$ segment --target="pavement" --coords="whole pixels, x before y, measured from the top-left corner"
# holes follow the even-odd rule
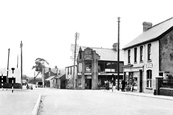
[[[23,90],[15,89],[12,94],[12,90],[11,89],[5,90],[7,89],[0,89],[0,115],[35,115],[37,114],[37,110],[39,107],[39,102],[41,99],[41,95],[35,91],[32,90],[22,89]]]
[[[145,93],[141,92],[143,93],[135,92],[127,91],[129,92],[122,92],[121,90],[117,91],[119,90],[113,90],[114,91],[112,92],[112,90],[108,90],[110,91],[107,91],[107,92],[111,93],[117,93],[127,95],[139,96],[143,97],[154,98],[168,100],[173,101],[173,96],[169,96],[159,95],[155,95],[151,93]],[[106,92],[106,90],[104,90],[105,92]]]

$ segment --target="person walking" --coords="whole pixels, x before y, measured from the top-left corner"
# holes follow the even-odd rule
[[[122,89],[121,89],[124,93],[125,87],[125,80],[122,80],[121,85],[122,85]]]

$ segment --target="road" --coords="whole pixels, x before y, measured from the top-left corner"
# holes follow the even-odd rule
[[[37,91],[29,90],[14,90],[13,94],[11,90],[7,90],[3,89],[5,90],[0,90],[0,115],[31,115],[31,113],[34,107],[39,95],[38,95]]]
[[[43,90],[39,93],[42,93],[43,97],[42,103],[40,108],[39,115],[173,115],[173,108],[172,110],[173,105],[173,101],[169,100],[159,99],[155,98],[143,97],[131,95],[126,95],[122,93],[118,93],[109,91],[99,90],[69,90],[49,89],[41,89]]]

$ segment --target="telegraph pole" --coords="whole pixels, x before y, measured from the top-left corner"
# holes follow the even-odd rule
[[[22,49],[23,45],[22,40],[20,44],[21,52],[21,83],[22,85],[22,81],[23,71],[23,54]]]
[[[76,84],[75,77],[75,65],[76,61],[75,63],[76,59],[76,49],[77,45],[78,33],[76,31],[75,36],[75,40],[74,53],[74,62],[73,67],[74,65],[73,72],[73,86],[75,90],[76,87],[75,82]]]
[[[118,17],[118,50],[117,54],[118,58],[117,56],[118,62],[117,66],[118,65],[117,71],[118,69],[118,88],[117,86],[119,92],[119,46],[120,42],[119,44],[120,32],[120,17]]]
[[[10,52],[10,47],[8,50],[8,55],[7,68],[7,74],[6,81],[8,84],[8,78],[9,68],[9,64]]]

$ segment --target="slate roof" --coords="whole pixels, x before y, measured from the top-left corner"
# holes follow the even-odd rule
[[[137,45],[148,42],[149,41],[156,39],[165,32],[173,26],[173,17],[170,18],[160,23],[155,25],[151,28],[148,30],[144,32],[136,38],[126,45],[124,46],[123,50],[124,50],[126,49],[134,46]]]
[[[100,57],[99,61],[100,60],[111,61],[117,61],[117,51],[113,49],[107,48],[92,47],[88,47],[94,50],[95,52],[96,50],[96,52]],[[121,59],[122,55],[122,50],[120,50],[120,61],[122,61],[122,57]],[[84,46],[80,47],[82,48],[82,51],[84,51],[84,49],[88,48]]]
[[[59,79],[66,76],[65,75],[65,74],[62,74],[58,75],[54,78]]]
[[[51,76],[46,79],[44,79],[48,81],[54,78],[56,76]]]

